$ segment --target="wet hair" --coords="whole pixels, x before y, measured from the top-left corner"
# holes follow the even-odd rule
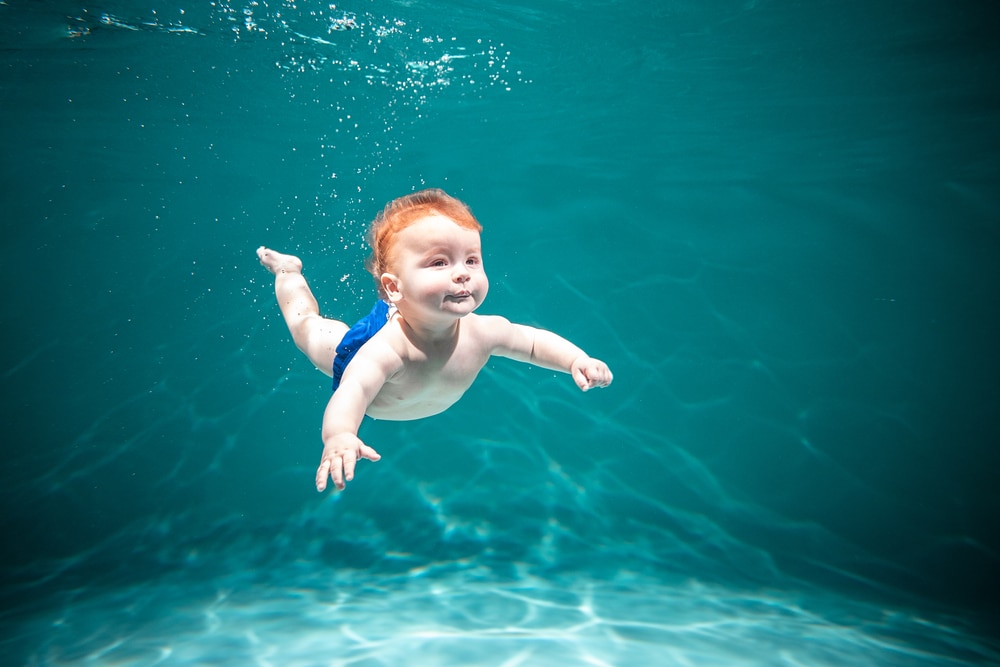
[[[423,190],[394,199],[376,216],[369,231],[368,240],[373,252],[366,262],[366,267],[375,279],[381,296],[385,297],[380,282],[380,276],[388,270],[389,257],[397,236],[404,229],[421,219],[435,214],[447,217],[461,227],[480,232],[482,227],[466,204],[437,188]]]

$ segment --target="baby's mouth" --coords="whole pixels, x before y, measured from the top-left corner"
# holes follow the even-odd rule
[[[457,293],[451,294],[446,297],[455,300],[461,300],[467,298],[471,296],[471,292],[467,291],[468,290],[464,290]]]

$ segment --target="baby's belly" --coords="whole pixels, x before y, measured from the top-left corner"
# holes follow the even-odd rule
[[[421,391],[415,397],[391,392],[387,386],[375,399],[367,409],[366,414],[373,418],[378,419],[404,421],[420,419],[441,413],[449,408],[462,397],[467,387],[456,390],[446,391],[438,386],[437,391],[429,390]]]

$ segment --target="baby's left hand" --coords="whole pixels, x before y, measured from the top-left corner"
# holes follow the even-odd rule
[[[577,385],[582,391],[586,391],[594,387],[606,387],[612,382],[613,376],[608,366],[603,362],[597,359],[584,356],[576,359],[573,363],[570,370],[572,376]]]

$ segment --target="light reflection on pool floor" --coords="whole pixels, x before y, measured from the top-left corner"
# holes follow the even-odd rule
[[[130,588],[67,593],[62,608],[7,622],[7,655],[23,665],[269,665],[287,667],[311,665],[729,665],[812,665],[946,666],[1000,664],[998,647],[970,634],[962,624],[838,597],[825,592],[736,591],[692,581],[671,585],[623,575],[610,582],[576,577],[562,581],[532,577],[500,582],[476,570],[424,576],[384,577],[335,574],[323,581],[320,567],[298,562],[285,572],[236,572],[199,584],[173,577]]]

